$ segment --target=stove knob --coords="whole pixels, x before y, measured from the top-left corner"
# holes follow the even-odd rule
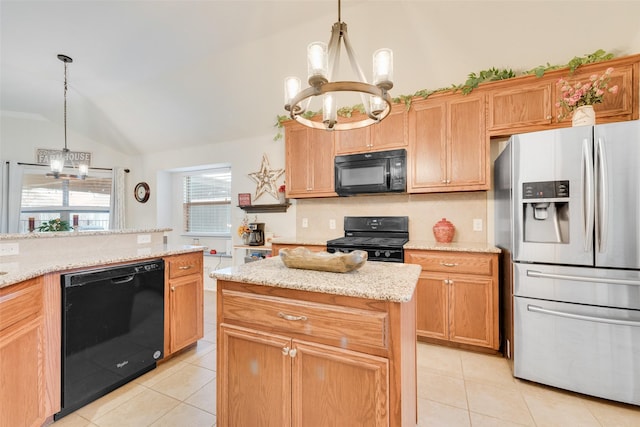
[[[390,255],[390,251],[385,251],[385,257],[390,257],[391,253]]]
[[[376,257],[380,256],[380,251],[375,251],[375,255]]]

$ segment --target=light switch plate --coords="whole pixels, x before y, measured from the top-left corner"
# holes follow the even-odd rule
[[[478,232],[483,230],[483,220],[481,219],[473,219],[473,231],[477,231]]]
[[[334,219],[330,219],[329,222],[329,228],[333,230],[334,229],[336,228],[336,220]]]
[[[308,220],[307,218],[303,218],[302,221],[302,228],[308,228]]]

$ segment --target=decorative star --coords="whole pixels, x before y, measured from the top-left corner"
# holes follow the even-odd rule
[[[262,163],[259,172],[248,173],[249,177],[257,183],[255,197],[255,201],[266,192],[272,195],[277,201],[278,198],[276,180],[284,173],[284,169],[271,169],[267,155],[263,153]]]

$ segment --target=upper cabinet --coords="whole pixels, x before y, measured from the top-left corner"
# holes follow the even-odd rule
[[[489,188],[489,143],[485,128],[485,94],[472,92],[469,96],[458,93],[452,94],[433,95],[425,100],[414,100],[408,118],[409,131],[408,192],[413,193],[485,190]]]
[[[359,153],[370,151],[379,151],[403,148],[407,147],[408,143],[407,120],[407,109],[404,103],[399,104],[393,104],[392,110],[388,116],[379,123],[363,128],[346,131],[339,131],[335,132],[335,147],[336,155]],[[362,119],[363,114],[358,114],[346,121],[352,120],[354,121]]]
[[[557,82],[562,77],[571,83],[588,81],[592,74],[602,75],[610,66],[614,68],[609,86],[619,85],[617,94],[606,93],[603,103],[594,105],[597,123],[603,123],[639,119],[640,54],[607,61],[581,66],[572,75],[567,68],[547,72],[540,78],[531,75],[485,84],[476,90],[487,92],[487,128],[490,136],[507,136],[517,133],[530,132],[553,128],[571,126],[571,116],[558,121],[559,110],[555,105],[561,95]]]
[[[334,190],[334,132],[308,128],[293,121],[285,123],[286,177],[286,185],[287,197],[296,198],[323,197],[337,196]]]

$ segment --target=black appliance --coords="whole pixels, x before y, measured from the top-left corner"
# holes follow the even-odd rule
[[[404,216],[396,217],[344,217],[344,237],[331,240],[327,242],[327,252],[332,253],[339,252],[348,253],[355,250],[362,250],[368,252],[368,260],[373,261],[395,262],[404,263],[404,254],[403,245],[409,241],[408,224],[408,217]]]
[[[164,337],[164,261],[160,259],[146,262],[90,270],[61,275],[62,297],[62,407],[60,412],[53,416],[56,420],[68,414],[154,368],[157,361],[163,357]]]
[[[337,156],[335,158],[335,190],[339,196],[350,196],[359,194],[401,192],[406,192],[406,149]]]
[[[249,245],[254,246],[260,246],[264,245],[264,235],[265,223],[248,223],[248,227],[250,231],[249,234]]]

